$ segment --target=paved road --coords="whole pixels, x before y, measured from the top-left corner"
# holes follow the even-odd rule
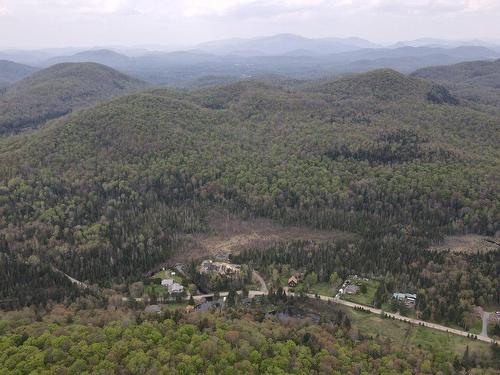
[[[455,329],[438,324],[424,321],[403,316],[397,313],[392,313],[384,312],[386,316],[402,321],[411,323],[415,325],[420,325],[437,330],[462,336],[467,337],[471,333]],[[348,307],[355,308],[360,308],[378,315],[382,315],[382,310],[375,308],[366,306],[335,298],[320,295],[319,298],[325,301],[331,301]],[[489,343],[498,343],[497,341],[489,338],[481,334],[482,335],[477,335],[477,339]],[[307,297],[312,298],[318,298],[313,294],[307,294]]]
[[[482,313],[482,330],[480,335],[488,338],[487,331],[489,319],[490,314],[488,312],[484,311]]]

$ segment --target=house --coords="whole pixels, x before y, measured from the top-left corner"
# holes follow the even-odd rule
[[[358,286],[354,284],[350,284],[345,287],[344,292],[347,294],[356,294],[359,290],[359,286]]]
[[[401,293],[395,292],[397,293],[393,293],[393,298],[404,302],[408,305],[414,305],[416,300],[416,294],[405,293]]]
[[[214,262],[210,260],[206,260],[201,263],[200,272],[205,273],[219,273],[221,276],[237,274],[241,272],[240,265],[234,265],[226,263]]]
[[[145,313],[156,314],[162,313],[161,312],[161,307],[158,305],[149,305],[144,309]]]
[[[184,291],[184,287],[180,284],[176,283],[173,279],[164,279],[161,281],[161,285],[166,287],[167,288],[169,293],[174,294],[182,293]]]
[[[164,279],[161,281],[161,285],[167,287],[174,284],[174,280],[172,279]]]
[[[184,287],[180,284],[176,283],[171,284],[173,285],[168,286],[168,289],[169,293],[174,294],[178,294],[183,292],[184,291]]]
[[[288,286],[293,288],[297,286],[298,284],[298,280],[296,276],[291,276],[288,280]]]

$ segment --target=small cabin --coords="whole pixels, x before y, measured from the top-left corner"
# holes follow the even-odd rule
[[[288,286],[293,288],[297,286],[298,285],[298,281],[297,277],[293,276],[291,276],[288,280]]]

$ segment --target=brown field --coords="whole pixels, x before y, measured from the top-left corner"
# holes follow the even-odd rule
[[[257,218],[248,220],[244,220],[233,215],[228,214],[216,213],[210,221],[210,231],[207,233],[189,236],[187,245],[185,249],[171,261],[178,262],[188,259],[203,257],[219,254],[228,254],[238,252],[250,248],[264,248],[283,241],[300,240],[329,241],[342,239],[351,240],[355,238],[354,234],[344,232],[319,230],[307,227],[301,227],[283,226],[268,219]]]
[[[476,235],[462,235],[458,236],[450,236],[446,237],[443,244],[433,246],[430,248],[431,250],[442,251],[450,250],[454,252],[459,252],[470,253],[494,251],[495,250],[500,249],[500,237],[491,237]],[[488,241],[490,241],[496,242],[494,243]]]

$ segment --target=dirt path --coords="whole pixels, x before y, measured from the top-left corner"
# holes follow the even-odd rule
[[[257,279],[259,282],[261,286],[260,291],[266,294],[268,293],[268,289],[266,284],[264,280],[260,274],[258,272],[254,271],[253,272],[253,277]]]
[[[74,284],[81,288],[85,289],[88,288],[88,285],[83,282],[76,279],[70,276],[57,268],[53,266],[52,267],[53,270],[62,274],[69,280]]]

